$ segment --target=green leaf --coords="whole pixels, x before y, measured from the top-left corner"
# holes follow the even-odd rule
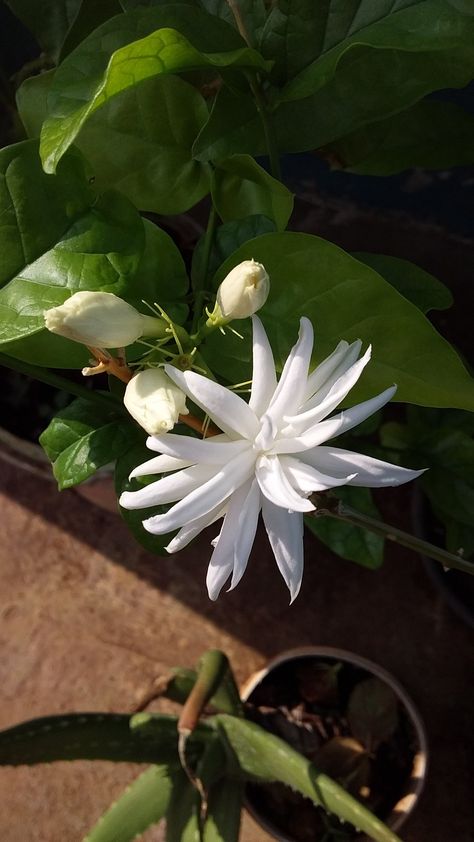
[[[208,265],[208,274],[211,278],[217,271],[220,266],[237,248],[249,240],[263,234],[275,231],[275,223],[267,217],[260,214],[255,214],[226,223],[217,228],[211,249]],[[202,275],[205,234],[198,241],[193,253],[191,275],[193,282]]]
[[[388,741],[398,726],[398,700],[393,690],[383,681],[376,677],[362,681],[357,684],[352,691],[348,701],[347,716],[352,734],[370,752],[374,752],[380,743]]]
[[[67,156],[55,177],[45,175],[41,168],[36,141],[27,141],[0,151],[0,240],[2,248],[2,264],[0,273],[0,343],[11,343],[44,330],[44,311],[63,302],[73,293],[82,289],[109,291],[126,298],[138,267],[144,242],[143,224],[135,208],[122,195],[109,192],[98,199],[92,194],[80,158],[74,154]],[[59,352],[56,367],[76,367],[79,359],[85,363],[83,350],[70,340],[63,339],[55,345]],[[5,352],[12,353],[11,347],[7,345]]]
[[[143,528],[142,521],[153,515],[164,513],[168,507],[162,506],[155,506],[137,510],[130,510],[119,507],[119,511],[130,530],[138,542],[148,551],[160,555],[166,555],[165,547],[171,539],[173,533],[165,535],[152,535]],[[135,444],[118,457],[115,469],[115,488],[118,499],[123,491],[134,491],[144,486],[136,479],[129,480],[129,475],[136,466],[143,463],[151,458],[151,453],[146,447],[143,439],[143,443]],[[159,476],[154,475],[152,480],[158,480]]]
[[[88,0],[82,0],[79,11],[62,45],[60,55],[60,62],[66,56],[91,33],[104,22],[116,15],[120,14],[122,10],[119,0]]]
[[[424,313],[433,310],[442,310],[451,307],[454,299],[449,289],[432,275],[412,262],[392,256],[362,252],[354,252],[352,256],[371,267],[407,299]]]
[[[283,84],[286,80],[291,79],[308,66],[318,57],[326,37],[325,29],[330,26],[328,18],[331,13],[335,19],[331,28],[344,17],[344,10],[340,2],[337,9],[332,8],[335,4],[331,1],[315,6],[314,0],[279,0],[278,4],[273,4],[262,33],[260,48],[264,56],[275,61],[271,77],[279,84]],[[355,5],[347,1],[345,5]]]
[[[112,462],[130,448],[131,442],[136,441],[139,434],[135,425],[118,409],[102,407],[78,398],[56,415],[40,437],[40,443],[53,464],[53,472],[60,490],[79,484],[94,474],[99,468]]]
[[[349,51],[340,61],[336,75],[313,95],[293,102],[274,103],[273,122],[276,140],[280,152],[298,152],[318,149],[332,143],[365,125],[381,120],[406,109],[431,92],[444,88],[459,88],[468,84],[474,74],[474,54],[472,49],[448,49],[425,53],[412,53],[395,50],[358,47]],[[236,152],[260,155],[265,153],[265,143],[258,111],[251,98],[238,95],[224,87],[217,97],[208,122],[194,143],[194,154],[200,160],[211,160],[228,156]]]
[[[127,291],[127,300],[143,312],[147,312],[143,305],[143,300],[152,306],[156,302],[165,309],[170,316],[174,316],[174,311],[169,312],[170,306],[175,309],[183,306],[183,297],[187,294],[189,287],[189,281],[183,259],[179,250],[170,236],[156,225],[148,220],[144,220],[145,240],[145,246],[137,269],[135,287]]]
[[[279,781],[309,798],[318,806],[348,822],[378,842],[400,842],[399,838],[340,786],[324,774],[320,773],[310,761],[297,752],[281,739],[250,722],[221,714],[214,718],[229,744],[230,758],[238,765],[233,774],[240,774],[246,779],[265,781]]]
[[[182,771],[174,777],[171,798],[166,817],[166,842],[195,842],[200,839],[199,822],[200,799],[197,791],[185,773]]]
[[[242,782],[223,779],[214,784],[210,792],[206,819],[203,831],[203,842],[238,842],[239,838],[241,815],[244,790]]]
[[[120,762],[153,763],[177,763],[177,721],[175,717],[154,714],[155,727],[152,735],[133,724],[138,715],[101,713],[78,713],[53,716],[31,720],[0,732],[0,765],[16,766],[50,762],[59,760],[96,759]],[[195,739],[194,734],[189,740],[189,748],[192,753]]]
[[[120,190],[141,210],[163,214],[173,214],[186,211],[209,192],[210,177],[209,165],[192,159],[191,149],[193,141],[209,117],[206,102],[196,88],[178,77],[169,76],[151,78],[139,85],[125,90],[97,110],[85,124],[76,139],[76,144],[87,159],[94,176],[94,188],[99,192],[112,188]],[[47,97],[54,79],[54,70],[25,80],[17,92],[17,103],[21,119],[29,137],[39,136],[43,122],[47,116]]]
[[[293,209],[293,196],[283,184],[271,176],[248,155],[235,155],[217,164],[211,190],[215,208],[224,222],[244,218],[251,214],[260,214],[272,219],[279,230],[285,229]]]
[[[310,96],[327,83],[336,72],[341,58],[363,46],[372,48],[424,54],[449,49],[470,49],[474,36],[474,22],[456,10],[448,0],[400,0],[396,3],[385,4],[385,8],[381,8],[370,0],[350,0],[342,5],[340,0],[331,0],[320,10],[320,56],[289,81],[282,93],[282,100],[300,99]]]
[[[305,314],[313,323],[316,335],[314,364],[332,352],[341,339],[352,341],[358,338],[373,345],[373,358],[348,400],[350,405],[370,397],[394,383],[398,383],[397,400],[424,405],[449,406],[470,409],[474,408],[474,390],[472,380],[454,350],[435,330],[421,312],[404,298],[375,272],[331,243],[311,235],[286,232],[261,236],[240,247],[221,268],[214,280],[215,287],[233,266],[244,259],[254,258],[265,266],[271,281],[270,296],[260,312],[271,341],[279,370],[296,338],[299,318]],[[202,354],[216,372],[230,382],[241,382],[251,376],[251,355],[250,326],[243,321],[239,327],[244,336],[243,341],[228,331],[224,337],[216,330],[201,347]]]
[[[154,765],[143,773],[120,795],[118,799],[100,819],[93,829],[84,837],[84,842],[130,842],[152,825],[158,822],[164,815],[168,808],[171,796],[173,779],[170,774],[170,768],[165,765]]]
[[[391,175],[413,167],[432,169],[446,169],[454,166],[471,164],[474,160],[472,139],[474,132],[474,115],[452,103],[430,100],[426,100],[386,119],[363,126],[332,144],[330,150],[343,168],[358,174],[380,176]]]
[[[6,0],[7,4],[13,12],[24,24],[36,38],[43,51],[48,54],[54,59],[58,58],[63,44],[68,33],[79,13],[83,0]]]
[[[244,23],[249,40],[249,44],[253,47],[258,46],[266,19],[267,14],[264,0],[239,0],[238,6]],[[238,29],[238,26],[228,0],[201,0],[201,4],[211,15],[220,17]]]
[[[383,564],[384,544],[384,539],[380,536],[351,524],[328,517],[317,517],[305,516],[305,525],[327,546],[337,555],[345,559],[350,560],[372,569],[378,569]],[[379,513],[374,503],[369,489],[346,486],[332,491],[334,495],[350,506],[375,518],[379,518]]]
[[[158,8],[139,9],[112,19],[92,33],[63,63],[56,73],[49,95],[49,116],[43,127],[41,138],[41,155],[46,172],[54,172],[58,162],[91,114],[116,95],[152,77],[193,70],[234,68],[265,71],[268,65],[257,52],[241,46],[242,41],[234,30],[223,22],[185,4]],[[224,52],[214,52],[216,42]]]

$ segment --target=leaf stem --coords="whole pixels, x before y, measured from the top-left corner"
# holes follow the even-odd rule
[[[214,205],[212,201],[212,192],[211,194],[211,206],[204,240],[203,251],[202,269],[196,281],[194,290],[195,294],[194,315],[191,330],[191,335],[195,338],[198,325],[206,292],[205,288],[209,265],[211,251],[217,224],[217,213]]]
[[[282,181],[279,153],[275,134],[272,116],[269,110],[266,97],[258,76],[254,78],[248,76],[249,82],[256,104],[262,124],[265,138],[265,142],[270,164],[270,170],[273,177],[279,181]]]
[[[421,554],[426,555],[440,563],[445,567],[456,569],[474,576],[474,564],[464,559],[459,555],[451,553],[411,534],[378,520],[358,511],[338,500],[322,495],[314,496],[318,506],[312,516],[329,516],[352,524],[372,532]]]
[[[49,370],[17,359],[4,354],[0,353],[0,364],[12,370],[17,371],[34,379],[57,388],[77,397],[115,409],[120,412],[125,413],[125,410],[114,396],[87,388]]]

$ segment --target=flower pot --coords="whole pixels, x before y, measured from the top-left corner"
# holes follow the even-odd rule
[[[442,565],[426,556],[421,556],[426,571],[432,583],[450,608],[455,612],[457,616],[474,629],[474,576],[454,569],[445,570]],[[418,537],[440,546],[444,546],[444,529],[435,516],[428,500],[415,484],[412,500],[412,509],[413,531]]]
[[[265,727],[263,711],[274,710],[276,706],[294,716],[297,712],[303,724],[305,715],[318,721],[321,705],[308,705],[308,699],[314,691],[301,690],[301,680],[307,681],[311,670],[327,670],[330,666],[337,670],[338,693],[348,695],[360,683],[375,677],[392,691],[393,703],[397,710],[398,722],[397,728],[387,744],[378,748],[370,762],[374,764],[367,780],[369,785],[361,788],[362,794],[353,792],[359,798],[396,832],[403,825],[419,799],[425,781],[427,762],[427,741],[424,726],[417,709],[401,685],[381,667],[354,653],[330,647],[303,647],[286,652],[272,659],[266,668],[250,677],[242,689],[242,698],[250,704],[249,717]],[[279,787],[252,784],[247,787],[246,806],[253,817],[268,833],[281,842],[316,842],[320,839],[332,839],[321,826],[321,813],[307,800]],[[312,736],[307,726],[300,743],[294,739],[296,719],[274,727],[274,721],[269,729],[283,738],[316,763],[321,744],[315,749],[315,744],[322,739],[317,729]],[[347,836],[333,838],[364,840],[368,838],[348,829],[348,825],[344,825]],[[391,757],[397,758],[397,768],[388,774]],[[328,710],[337,710],[337,702],[331,697]],[[348,720],[342,716],[338,719],[343,728],[347,726]],[[377,789],[378,780],[380,793],[376,792],[375,801],[379,802],[375,808],[373,791]],[[389,776],[380,784],[381,770]],[[375,768],[378,776],[373,780]],[[333,717],[337,724],[338,713]],[[274,805],[278,805],[275,816]]]

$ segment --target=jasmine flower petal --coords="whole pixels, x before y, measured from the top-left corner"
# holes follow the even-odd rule
[[[273,356],[270,344],[261,322],[257,316],[252,316],[253,332],[253,376],[249,405],[258,418],[265,412],[275,391],[277,383]]]
[[[218,383],[193,371],[187,371],[183,372],[171,365],[164,365],[165,370],[168,375],[191,400],[208,414],[217,426],[232,437],[239,436],[246,438],[252,438],[258,433],[259,425],[255,413],[243,399]]]
[[[315,507],[306,497],[297,493],[291,485],[284,473],[279,459],[274,456],[260,456],[256,463],[255,472],[258,483],[262,492],[265,497],[277,506],[287,509],[303,512],[313,511]]]
[[[308,464],[319,470],[334,472],[336,476],[341,476],[352,470],[356,472],[350,479],[346,479],[347,483],[355,486],[374,487],[395,486],[413,480],[422,474],[425,470],[411,470],[365,455],[334,447],[318,446],[314,450],[306,451],[301,458]]]
[[[215,466],[203,465],[195,465],[171,474],[136,491],[123,492],[119,501],[121,506],[131,510],[135,509],[164,504],[176,501],[198,488],[215,474]]]
[[[294,601],[301,587],[304,561],[303,546],[303,534],[304,528],[303,515],[298,512],[288,512],[275,505],[263,496],[262,501],[262,513],[265,526],[272,549],[279,569],[290,592],[290,604]]]

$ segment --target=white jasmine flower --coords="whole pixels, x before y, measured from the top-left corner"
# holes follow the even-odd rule
[[[189,414],[185,402],[185,395],[160,368],[151,368],[138,372],[127,385],[123,400],[128,411],[137,422],[151,435],[159,435],[172,429],[178,420],[179,415]]]
[[[120,504],[130,509],[175,503],[165,514],[153,516],[144,521],[144,526],[150,533],[161,534],[180,529],[166,549],[172,553],[185,546],[204,528],[223,517],[222,529],[215,541],[207,577],[209,595],[214,601],[230,576],[230,590],[237,585],[245,571],[255,534],[260,511],[277,564],[294,600],[299,591],[303,570],[303,514],[316,508],[308,498],[311,493],[347,484],[371,487],[397,485],[416,478],[422,472],[409,470],[324,443],[359,424],[390,400],[396,390],[394,385],[377,396],[328,418],[358,380],[370,357],[370,349],[358,360],[362,342],[340,342],[335,351],[310,374],[309,367],[313,343],[313,329],[308,319],[301,318],[299,339],[289,355],[278,382],[269,341],[258,317],[253,316],[253,378],[249,403],[225,387],[192,371],[183,372],[166,365],[167,374],[213,421],[223,432],[209,440],[171,434],[148,438],[147,447],[162,454],[137,467],[130,476],[169,473],[165,477],[137,491],[122,493]]]
[[[133,343],[142,335],[153,336],[163,336],[163,326],[161,320],[140,313],[131,305],[112,293],[81,291],[74,294],[61,305],[45,311],[44,315],[46,328],[52,332],[88,346],[104,348],[121,348]]]
[[[270,285],[269,277],[263,265],[253,260],[246,260],[234,267],[219,286],[217,293],[217,304],[225,320],[248,318],[264,305],[269,293]]]

